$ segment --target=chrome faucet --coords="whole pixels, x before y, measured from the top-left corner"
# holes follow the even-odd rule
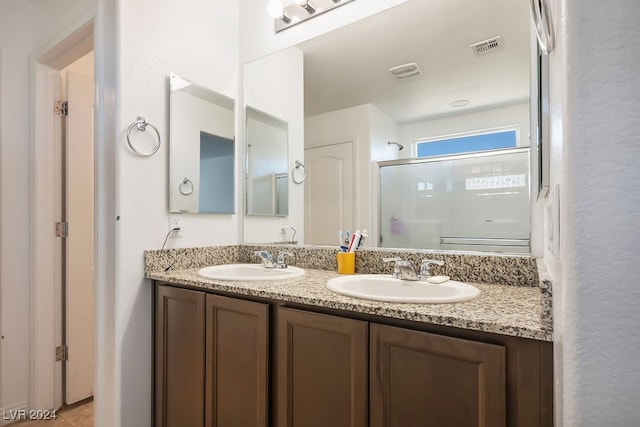
[[[415,281],[419,280],[419,277],[410,261],[397,257],[391,258],[383,258],[383,262],[395,262],[394,271],[392,275],[394,277],[402,280]]]
[[[416,272],[411,262],[407,260],[397,257],[390,258],[383,258],[383,262],[395,262],[394,271],[392,275],[395,278],[411,281],[424,281],[433,276],[431,275],[430,266],[435,264],[440,266],[444,265],[444,261],[428,259],[423,259],[419,270],[419,274]]]
[[[274,261],[273,256],[269,252],[265,250],[255,251],[254,254],[260,257],[262,266],[266,268],[279,268],[283,269],[289,267],[286,261],[287,257],[293,256],[293,254],[289,252],[282,252],[278,254],[277,261]]]
[[[430,269],[431,265],[437,265],[441,266],[445,264],[444,261],[438,260],[426,259],[426,258],[422,260],[422,261],[419,272],[419,280],[425,280],[432,276]]]
[[[262,261],[261,262],[262,266],[266,268],[276,268],[276,263],[273,258],[273,257],[269,252],[265,250],[260,250],[262,251],[255,251],[254,253],[255,255],[260,257]]]
[[[287,258],[293,256],[293,254],[289,252],[280,252],[277,259],[276,268],[287,268],[288,266],[287,262]]]

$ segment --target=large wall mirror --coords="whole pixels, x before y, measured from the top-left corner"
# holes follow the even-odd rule
[[[535,39],[531,36],[530,9],[527,1],[499,0],[477,2],[470,0],[410,1],[293,46],[303,56],[303,64],[297,71],[304,76],[304,90],[299,94],[304,104],[304,156],[307,178],[304,184],[304,203],[290,205],[290,214],[304,209],[303,244],[336,245],[339,230],[369,229],[368,246],[517,253],[529,253],[531,205],[531,165],[537,171],[537,156],[529,154],[531,119],[530,90],[537,87],[536,75],[531,75],[531,59],[535,57]],[[475,162],[477,148],[462,149],[439,159],[437,150],[423,167],[425,146],[446,140],[509,133],[512,145],[497,146],[478,156],[482,161]],[[283,72],[266,74],[261,81],[245,82],[245,92],[272,85],[272,79],[295,68],[281,60]],[[432,215],[437,197],[448,197],[448,206],[439,218]],[[398,169],[404,180],[387,180],[385,170]],[[247,64],[252,67],[269,62],[282,51]],[[496,155],[495,150],[511,152],[511,156]],[[299,125],[290,119],[289,127]],[[465,161],[456,161],[459,154]]]
[[[275,216],[288,216],[288,208],[289,175],[287,170],[288,130],[287,122],[257,109],[247,106],[245,115],[246,163],[246,178],[245,183],[246,215]]]
[[[234,213],[234,100],[172,73],[169,78],[170,102],[170,213],[210,213],[229,214]]]

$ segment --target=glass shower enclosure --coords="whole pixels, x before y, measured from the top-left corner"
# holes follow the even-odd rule
[[[391,248],[418,248],[422,249],[519,253],[530,253],[530,192],[529,147],[420,159],[407,159],[379,162],[379,213],[380,247]]]

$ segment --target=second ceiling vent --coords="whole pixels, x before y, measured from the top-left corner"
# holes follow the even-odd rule
[[[500,49],[503,45],[503,41],[501,36],[495,36],[491,38],[483,41],[482,41],[471,44],[470,46],[476,55],[479,56]]]
[[[415,76],[422,74],[422,71],[420,67],[417,63],[409,63],[397,66],[396,66],[389,69],[389,71],[392,75],[398,79],[403,79]]]

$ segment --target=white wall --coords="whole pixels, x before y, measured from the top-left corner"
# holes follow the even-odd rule
[[[304,108],[303,55],[299,49],[292,47],[247,64],[243,68],[243,92],[244,104],[272,115],[288,123],[288,171],[293,170],[296,160],[304,161]],[[300,242],[304,241],[304,185],[296,184],[289,180],[289,213],[287,217],[267,217],[245,216],[243,242],[273,242],[285,240],[291,240],[292,232],[287,231],[285,235],[280,233],[283,226],[293,226],[296,230],[296,239]],[[263,82],[270,82],[266,86]]]
[[[636,426],[640,418],[640,372],[637,368],[640,345],[640,289],[639,285],[640,269],[637,259],[640,237],[637,214],[640,207],[640,170],[637,163],[640,158],[640,117],[638,113],[640,59],[640,2],[629,0],[607,2],[565,0],[553,3],[553,16],[558,35],[558,47],[550,58],[552,158],[551,169],[552,187],[558,186],[560,193],[560,252],[556,255],[547,252],[545,258],[554,271],[554,334],[556,426]]]
[[[32,46],[31,25],[31,4],[20,0],[5,0],[0,3],[0,411],[27,407],[29,397],[29,204],[29,54]]]
[[[530,108],[529,103],[525,103],[456,115],[443,117],[400,125],[400,141],[406,148],[399,154],[403,157],[414,157],[416,153],[414,145],[416,139],[420,139],[488,129],[515,125],[519,126],[519,137],[518,146],[529,146],[529,132],[530,128],[529,121]]]
[[[168,201],[168,145],[167,141],[168,119],[168,74],[172,72],[234,99],[238,99],[238,6],[236,2],[187,0],[178,5],[147,0],[120,1],[115,16],[117,27],[117,78],[119,82],[115,95],[118,134],[114,141],[116,176],[114,205],[119,218],[115,230],[115,276],[112,284],[115,288],[115,343],[116,395],[120,407],[119,426],[145,426],[151,424],[152,361],[151,348],[151,283],[143,278],[143,250],[160,248],[169,228]],[[239,242],[239,215],[186,215],[180,215],[182,222],[181,238],[170,239],[171,245],[184,247],[205,245],[234,244]],[[150,158],[138,158],[125,147],[124,134],[127,126],[141,115],[158,127],[164,142],[158,153]],[[236,213],[241,207],[240,189],[236,186]],[[236,145],[236,171],[241,171],[240,152]]]
[[[399,141],[399,126],[396,122],[373,104],[369,104],[370,112],[370,161],[380,161],[397,159],[405,151],[409,151],[406,146],[401,152],[396,145],[389,145],[388,141]]]
[[[61,33],[72,32],[80,16],[84,20],[90,19],[95,13],[96,0],[31,0],[30,2],[33,6],[32,11],[33,33],[33,47],[36,52],[48,48],[50,44],[59,42],[58,37]]]

